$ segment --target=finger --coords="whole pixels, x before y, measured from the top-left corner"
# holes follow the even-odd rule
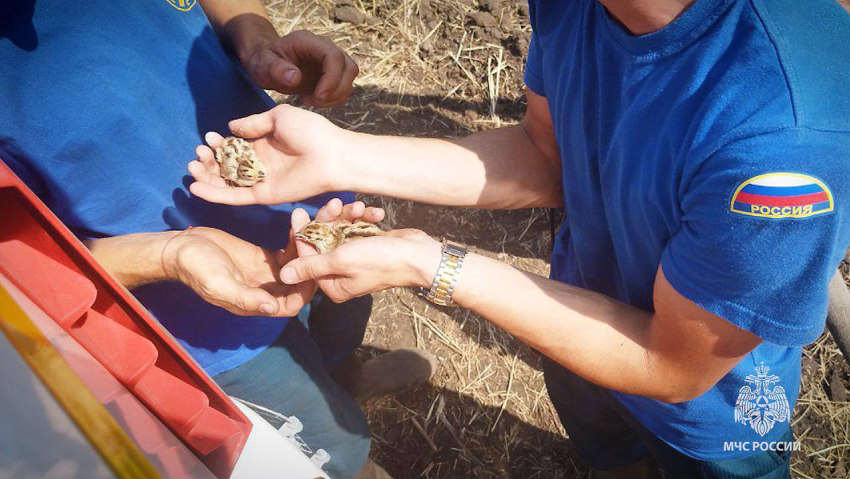
[[[219,186],[209,183],[200,181],[196,181],[189,186],[189,189],[192,194],[208,202],[232,205],[249,205],[262,203],[256,195],[253,188]]]
[[[216,281],[208,283],[206,290],[210,298],[235,314],[246,316],[255,315],[271,316],[277,314],[281,308],[276,298],[262,288],[252,288],[238,281],[231,274],[223,274],[216,277]]]
[[[306,224],[310,222],[310,218],[308,213],[302,208],[297,208],[292,212],[291,217],[291,229],[293,232],[297,232],[301,230]]]
[[[197,158],[208,170],[212,170],[218,167],[214,152],[211,148],[205,145],[199,145],[195,150]]]
[[[206,143],[208,144],[210,148],[214,149],[219,147],[222,143],[224,141],[224,137],[216,132],[207,132],[204,137]]]
[[[340,84],[345,70],[346,62],[346,55],[340,50],[335,48],[326,53],[322,60],[322,73],[314,91],[312,97],[320,106],[324,106],[329,98],[331,97]]]
[[[355,201],[344,206],[342,211],[341,218],[343,221],[353,222],[359,219],[363,214],[366,208],[364,203],[361,201]]]
[[[278,314],[284,316],[295,316],[307,304],[311,301],[318,287],[316,283],[312,281],[307,281],[294,286],[285,286],[291,289],[279,300],[281,308]]]
[[[278,307],[277,313],[274,315],[279,317],[288,316],[292,316],[296,314],[303,308],[306,303],[305,298],[301,293],[300,289],[304,286],[309,286],[310,282],[306,282],[298,285],[287,285],[276,283],[262,286],[262,288],[268,292],[274,297]]]
[[[289,254],[286,254],[286,262],[281,264],[285,264],[297,257],[304,257],[319,254],[311,245],[301,241],[296,240],[293,233],[301,230],[305,225],[309,223],[310,219],[309,214],[303,209],[299,208],[294,210],[291,216],[291,223],[292,227],[290,231],[290,242],[295,248],[289,248]]]
[[[275,117],[281,105],[265,112],[234,120],[229,123],[229,127],[232,132],[238,136],[249,139],[258,138],[270,134],[274,132]]]
[[[342,201],[338,198],[333,198],[317,212],[316,221],[327,222],[335,221],[340,215],[343,209]]]
[[[343,73],[334,91],[326,98],[325,102],[328,106],[332,106],[344,103],[350,98],[354,90],[353,81],[359,73],[359,69],[355,62],[349,57],[346,55],[345,65]]]
[[[281,271],[281,279],[284,284],[296,284],[334,274],[334,269],[329,259],[332,255],[326,254],[324,255],[315,255],[297,258],[288,263]]]
[[[295,232],[301,230],[309,221],[309,215],[302,208],[298,208],[291,213],[289,233],[286,246],[283,250],[279,250],[274,253],[276,264],[281,267],[299,256],[297,248],[300,243],[296,241]]]
[[[329,278],[316,281],[320,288],[328,299],[338,304],[352,298],[341,289],[339,282],[339,278]]]
[[[385,217],[385,211],[383,208],[375,207],[367,207],[362,216],[361,220],[371,223],[377,223],[383,221]]]
[[[298,256],[296,249],[298,243],[294,237],[292,230],[290,228],[290,232],[287,245],[284,249],[275,251],[274,256],[275,264],[280,268]]]
[[[218,175],[213,173],[197,160],[188,163],[187,167],[190,173],[196,181],[217,186],[224,186],[225,184],[224,180]]]

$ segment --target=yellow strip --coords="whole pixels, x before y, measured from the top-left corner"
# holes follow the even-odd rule
[[[120,479],[161,479],[160,475],[109,413],[74,372],[49,341],[15,302],[0,284],[0,328],[10,342],[88,439],[92,446]]]
[[[177,0],[173,1],[169,0],[166,0],[171,6],[178,10],[185,12],[190,10],[196,5],[197,1],[195,0]]]

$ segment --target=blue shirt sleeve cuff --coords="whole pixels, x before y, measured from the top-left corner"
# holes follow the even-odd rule
[[[543,87],[543,82],[541,78],[537,75],[533,73],[530,69],[526,69],[524,76],[524,81],[528,89],[541,96],[546,96],[545,91]]]
[[[784,346],[803,346],[816,340],[824,332],[821,324],[815,324],[802,328],[790,326],[787,322],[780,322],[774,318],[763,315],[744,306],[722,298],[719,295],[705,289],[695,280],[691,278],[680,268],[676,265],[675,261],[666,250],[662,256],[661,265],[664,276],[670,285],[680,294],[706,311],[727,321],[740,328],[750,332],[768,342]]]

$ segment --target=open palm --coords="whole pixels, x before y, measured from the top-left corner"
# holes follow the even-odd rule
[[[281,105],[266,112],[231,122],[231,129],[239,136],[249,139],[258,157],[267,169],[266,178],[251,187],[230,186],[220,175],[220,170],[214,156],[214,150],[224,140],[218,133],[208,133],[205,138],[208,145],[201,145],[196,150],[198,159],[189,163],[189,170],[196,181],[189,188],[194,195],[211,202],[233,205],[262,204],[274,204],[302,200],[332,190],[336,179],[337,169],[332,166],[334,161],[343,155],[344,142],[341,138],[347,133],[320,115],[287,105]]]
[[[309,284],[295,288],[281,283],[278,278],[279,268],[298,256],[296,249],[300,246],[292,240],[285,250],[267,250],[222,231],[211,228],[197,227],[177,236],[170,241],[163,252],[163,261],[168,277],[181,282],[188,286],[206,301],[241,316],[294,316],[311,299],[317,287]],[[293,223],[310,221],[305,212],[299,209],[299,214],[293,214]]]

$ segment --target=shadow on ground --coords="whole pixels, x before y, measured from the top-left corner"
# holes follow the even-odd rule
[[[426,477],[437,478],[449,477],[538,478],[562,478],[586,477],[586,471],[574,456],[569,440],[558,434],[530,425],[507,410],[482,404],[470,395],[437,386],[427,385],[395,397],[374,400],[365,407],[373,432],[373,458],[388,470],[394,479]],[[387,351],[383,349],[366,347],[360,351],[370,358]]]
[[[481,478],[563,478],[586,477],[586,472],[575,459],[569,440],[563,435],[543,384],[537,353],[481,318],[464,310],[446,310],[433,307],[401,290],[378,294],[366,346],[360,351],[368,356],[393,348],[418,345],[438,355],[442,360],[439,372],[429,385],[400,396],[373,401],[364,407],[374,432],[372,456],[397,479],[474,477]],[[469,245],[473,250],[545,276],[551,243],[549,218],[545,209],[494,211],[441,207],[376,197],[365,197],[366,202],[386,208],[388,228],[417,227],[438,238],[448,238]],[[497,117],[489,117],[489,102],[448,99],[436,94],[399,95],[378,87],[359,87],[346,106],[320,111],[341,127],[374,134],[452,138],[519,122],[526,107],[522,98],[501,98],[497,103]],[[514,361],[514,368],[504,366],[505,361]]]

